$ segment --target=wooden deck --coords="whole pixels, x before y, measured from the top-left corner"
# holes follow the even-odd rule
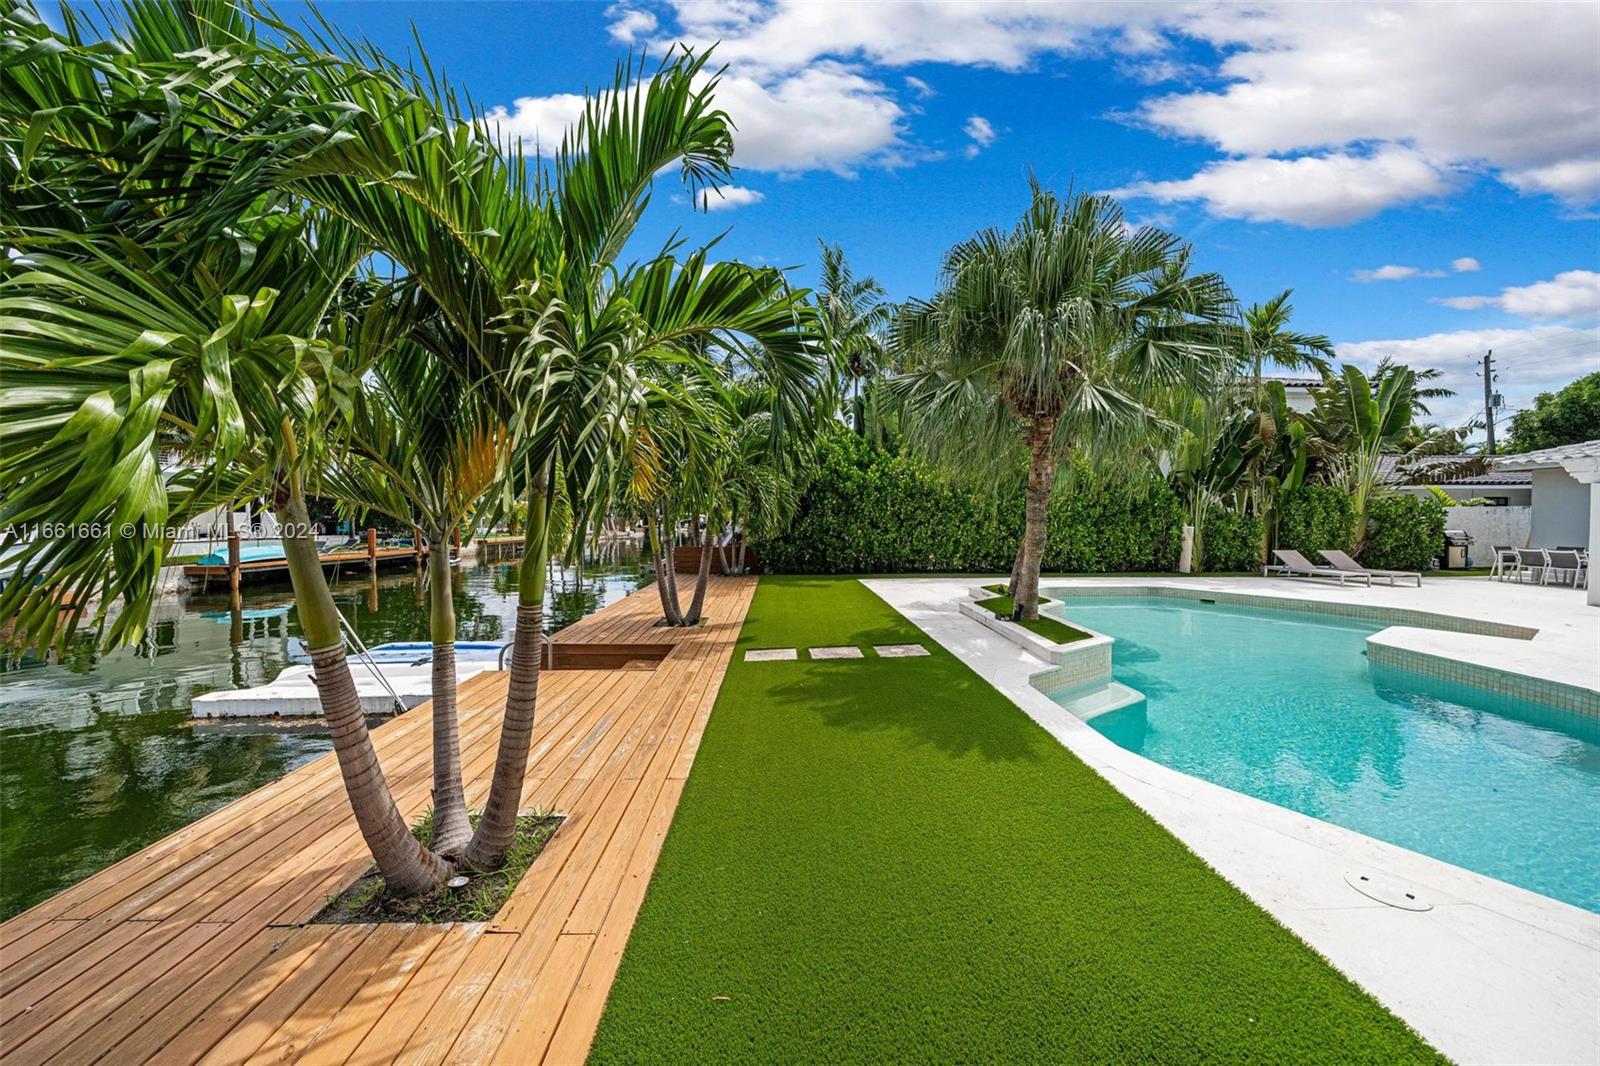
[[[331,896],[370,865],[330,754],[205,817],[0,926],[0,1056],[8,1066],[133,1062],[577,1063],[585,1057],[755,587],[753,578],[713,578],[705,625],[689,632],[657,628],[658,594],[650,587],[563,631],[559,641],[673,643],[677,646],[654,670],[570,670],[544,675],[523,808],[563,812],[564,823],[492,922],[448,925],[305,925]],[[373,732],[388,779],[408,820],[428,807],[430,784],[431,705],[424,704]],[[469,805],[480,805],[492,770],[506,674],[490,672],[461,686],[462,750]]]
[[[407,562],[418,564],[426,558],[426,551],[419,552],[411,547],[378,548],[371,556],[365,550],[330,552],[320,553],[319,558],[324,568],[372,569]],[[288,564],[284,558],[240,562],[239,569],[242,580],[269,576],[288,577]],[[230,569],[225,563],[216,565],[195,563],[182,566],[184,577],[194,581],[217,581],[226,586]]]

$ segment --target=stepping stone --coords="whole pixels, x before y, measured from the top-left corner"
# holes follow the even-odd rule
[[[809,653],[812,660],[829,659],[859,659],[864,657],[860,648],[853,646],[835,646],[833,647],[825,647],[811,648]]]
[[[874,650],[880,657],[890,658],[927,656],[931,653],[920,644],[893,644],[889,645],[875,645]]]
[[[746,651],[744,660],[749,662],[797,660],[797,650],[793,648],[776,648],[774,649],[754,649]]]

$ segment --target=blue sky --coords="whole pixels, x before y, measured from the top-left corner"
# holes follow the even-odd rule
[[[340,27],[402,55],[416,30],[433,60],[497,118],[504,134],[549,144],[572,117],[578,92],[609,83],[615,63],[632,49],[714,44],[727,72],[719,98],[737,124],[735,188],[706,212],[664,181],[638,238],[641,252],[678,230],[695,242],[728,230],[723,255],[790,267],[804,284],[813,281],[818,237],[842,244],[857,271],[875,276],[894,298],[931,292],[943,250],[983,226],[1010,226],[1025,203],[1029,170],[1050,186],[1118,191],[1132,219],[1167,227],[1194,243],[1197,267],[1221,271],[1244,303],[1294,288],[1298,328],[1330,335],[1349,359],[1369,364],[1386,351],[1419,366],[1439,366],[1464,397],[1434,410],[1447,423],[1461,420],[1482,394],[1473,363],[1491,345],[1501,357],[1499,388],[1513,407],[1600,364],[1600,6],[1583,4],[1359,5],[776,3],[769,2],[612,3],[328,3],[322,9]]]

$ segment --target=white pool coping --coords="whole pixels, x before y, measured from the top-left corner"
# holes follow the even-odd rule
[[[892,578],[863,583],[966,663],[1241,890],[1450,1057],[1462,1063],[1600,1063],[1600,915],[1172,770],[1119,747],[1034,688],[1028,678],[1044,667],[1039,660],[957,610],[971,579]],[[1486,579],[1433,578],[1419,589],[1322,587],[1280,578],[1047,579],[1047,588],[1090,588],[1109,584],[1201,588],[1315,600],[1398,606],[1538,628],[1533,640],[1407,629],[1404,642],[1443,658],[1485,661],[1564,684],[1600,689],[1600,610],[1584,606],[1582,591],[1508,585]],[[1378,872],[1414,885],[1435,905],[1423,913],[1393,908],[1354,891],[1344,879],[1352,869]]]

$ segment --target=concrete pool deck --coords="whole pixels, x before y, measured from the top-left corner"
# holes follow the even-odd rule
[[[1600,1061],[1600,915],[1172,770],[1119,747],[1036,689],[1028,679],[1045,664],[958,610],[972,579],[870,579],[864,583],[992,684],[1245,893],[1452,1058],[1465,1063],[1592,1063]],[[1417,588],[1345,588],[1319,582],[1273,578],[1172,578],[1044,579],[1046,590],[1153,587],[1238,593],[1318,603],[1394,607],[1538,630],[1531,640],[1401,626],[1384,632],[1384,640],[1446,662],[1480,663],[1596,693],[1600,685],[1600,610],[1585,606],[1583,591],[1502,583],[1488,579],[1436,577]],[[1345,877],[1355,871],[1412,885],[1434,906],[1421,912],[1390,907],[1351,888]]]

